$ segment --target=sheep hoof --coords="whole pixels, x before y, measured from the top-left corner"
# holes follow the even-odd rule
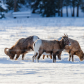
[[[14,59],[17,60],[17,59],[18,58]]]
[[[34,62],[34,57],[32,57],[32,62]]]
[[[23,58],[22,60],[24,60]]]

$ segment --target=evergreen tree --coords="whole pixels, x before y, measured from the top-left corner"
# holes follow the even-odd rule
[[[64,3],[64,4],[66,7],[66,15],[68,18],[68,7],[70,4],[70,0],[65,0]]]
[[[58,16],[60,16],[60,7],[61,9],[60,2],[62,0],[57,0],[56,3],[56,10],[58,10],[57,13],[58,11]]]
[[[73,11],[72,16],[73,18],[75,14],[75,1],[77,0],[72,0]]]
[[[84,0],[81,0],[80,4],[81,2],[81,9],[83,13],[84,11]]]
[[[14,8],[14,0],[6,0],[6,4],[8,4],[8,9],[11,10]]]
[[[51,0],[53,1],[49,0],[42,0],[40,7],[42,12],[42,16],[48,17],[55,16],[56,10],[56,0]]]
[[[57,12],[59,17],[60,15],[62,18],[63,14],[63,13],[62,9],[64,4],[64,0],[56,0],[56,14]]]
[[[40,3],[41,0],[31,0],[31,8],[33,9],[32,13],[35,13],[36,10],[39,9]]]
[[[63,9],[62,11],[63,5],[63,0],[61,0],[61,17],[63,17]]]
[[[27,0],[17,0],[17,3],[25,4],[25,1]]]
[[[77,5],[77,15],[76,15],[78,18],[79,14],[79,7],[81,0],[71,0],[72,5],[73,9],[72,17],[76,16],[75,15],[75,8]]]
[[[32,13],[35,13],[35,10],[39,9],[39,11],[42,15],[43,16],[47,17],[54,16],[55,16],[55,12],[56,14],[57,12],[59,17],[61,15],[62,18],[63,14],[63,10],[62,12],[63,2],[65,0],[51,0],[53,1],[49,0],[33,0],[30,2],[33,2],[33,4],[31,3],[32,6],[30,7],[33,9]],[[61,9],[61,10],[60,11],[60,9]]]
[[[20,7],[19,4],[20,3],[21,4],[25,4],[25,0],[6,0],[6,4],[8,4],[8,8],[9,10],[13,10],[14,8],[14,11],[18,11]]]
[[[81,0],[77,0],[77,15],[75,16],[79,17],[79,8]]]

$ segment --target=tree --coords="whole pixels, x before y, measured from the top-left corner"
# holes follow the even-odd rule
[[[80,4],[81,2],[81,9],[83,13],[84,11],[84,0],[81,0]]]
[[[32,11],[34,14],[36,10],[39,9],[39,14],[40,12],[42,16],[48,17],[55,16],[56,10],[56,0],[51,0],[53,1],[49,0],[32,0],[33,3],[30,4],[32,4],[31,8],[34,10]]]
[[[61,17],[63,17],[63,9],[62,11],[63,4],[63,0],[60,0],[61,4]]]
[[[75,16],[79,17],[79,9],[80,1],[82,0],[77,0],[77,15]]]
[[[42,0],[41,4],[42,3],[41,5],[40,5],[42,13],[42,16],[48,17],[55,16],[56,10],[56,0],[51,0],[53,1],[49,0]]]
[[[31,8],[33,9],[32,13],[35,13],[36,10],[39,9],[40,1],[42,0],[31,0]]]
[[[11,10],[14,8],[14,0],[6,0],[6,4],[8,5],[8,9]]]
[[[8,9],[6,4],[3,3],[3,1],[0,1],[0,19],[5,17],[3,12],[7,12]]]
[[[73,18],[75,14],[74,15],[75,11],[75,0],[72,0],[73,11],[72,16]]]
[[[61,5],[60,7],[61,0],[56,0],[56,10],[58,14],[59,17],[60,15],[60,11]]]
[[[66,0],[64,1],[66,8],[66,15],[68,18],[68,7],[70,4],[70,0]]]
[[[81,0],[71,0],[73,8],[72,18],[73,17],[75,16],[74,11],[75,13],[75,8],[77,5],[77,15],[76,15],[78,18],[79,14],[79,8]]]
[[[63,12],[64,0],[56,0],[56,8],[55,6],[56,10],[57,13],[59,14],[57,15],[63,17]]]
[[[17,0],[14,0],[14,12],[16,12],[17,6]]]
[[[6,0],[6,4],[8,4],[8,8],[9,10],[13,10],[14,8],[14,11],[18,11],[20,7],[19,2],[21,4],[25,4],[25,0]]]

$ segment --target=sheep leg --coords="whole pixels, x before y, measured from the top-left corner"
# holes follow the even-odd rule
[[[18,59],[20,54],[17,54],[16,58],[14,59],[17,60]]]
[[[39,58],[40,58],[43,52],[43,50],[39,50],[39,54],[37,58],[37,59],[39,63]]]
[[[56,61],[56,54],[53,54],[53,63],[57,62]]]
[[[69,62],[71,58],[71,53],[69,53]]]
[[[72,56],[72,63],[74,61],[73,54]]]
[[[43,55],[43,60],[45,56],[46,55]]]
[[[48,58],[48,54],[46,57]]]
[[[32,62],[34,62],[34,60],[38,54],[37,52],[32,58]]]
[[[70,61],[72,54],[71,53],[71,49],[69,52],[69,61]]]
[[[40,56],[37,57],[38,63],[40,58],[42,54],[42,53],[38,55]]]
[[[50,55],[50,59],[52,59],[52,55]]]
[[[22,60],[24,60],[24,58],[25,54],[22,54]]]
[[[72,56],[72,61],[74,61],[73,57],[74,53],[73,51],[68,52],[70,53],[69,56],[69,61],[71,58]]]
[[[59,60],[61,60],[61,53],[63,52],[61,52],[57,55]]]

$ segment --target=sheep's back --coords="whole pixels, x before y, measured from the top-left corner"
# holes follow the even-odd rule
[[[78,41],[74,40],[69,38],[69,40],[71,44],[70,46],[65,46],[65,50],[68,52],[70,51],[68,50],[79,51],[77,50],[81,49],[79,44]]]

